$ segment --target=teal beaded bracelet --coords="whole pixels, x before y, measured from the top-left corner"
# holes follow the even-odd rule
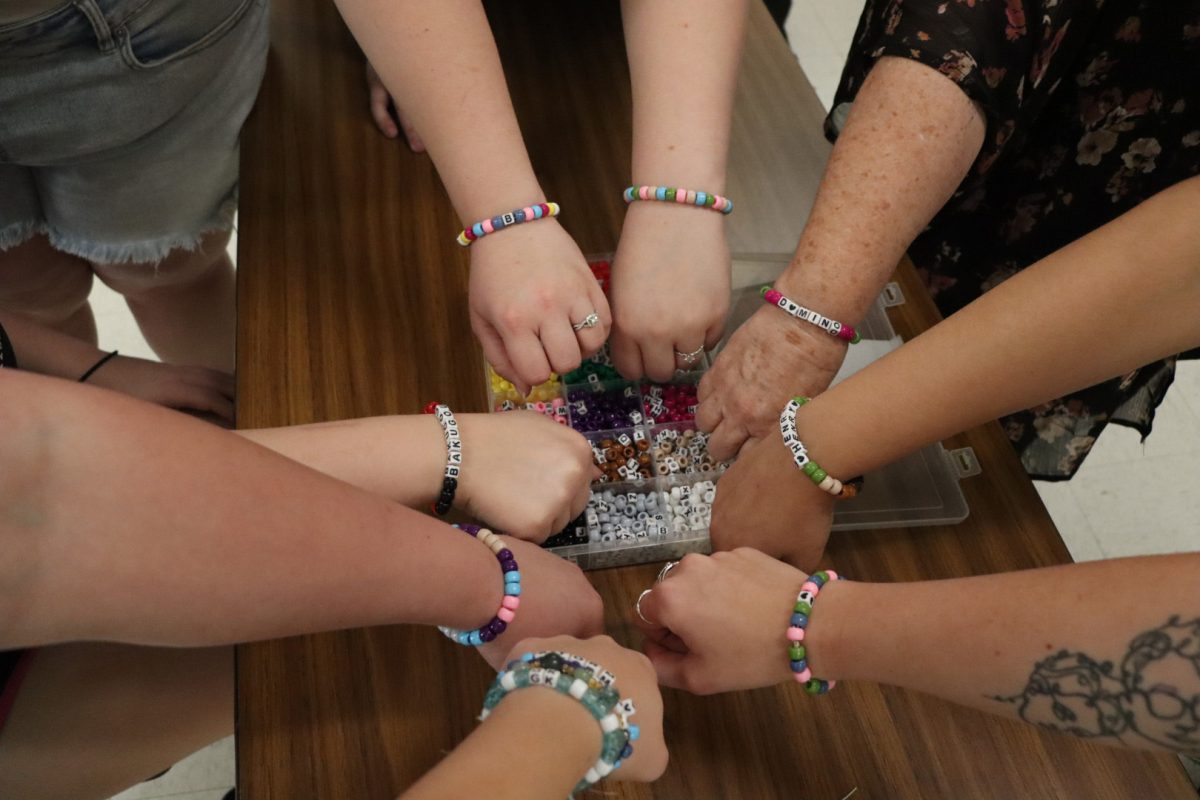
[[[568,653],[551,651],[540,653],[526,653],[518,660],[511,662],[496,677],[486,695],[479,719],[484,721],[509,692],[533,686],[543,686],[572,697],[580,702],[597,721],[602,731],[602,749],[598,759],[572,791],[572,796],[589,788],[616,769],[633,753],[632,743],[640,736],[638,726],[629,724],[628,718],[637,712],[631,700],[619,698],[614,677],[597,664]]]
[[[828,582],[843,579],[834,570],[827,570],[814,573],[803,583],[794,605],[789,627],[787,631],[789,665],[795,681],[804,685],[805,690],[810,694],[823,694],[834,688],[836,682],[832,680],[826,681],[814,677],[807,664],[807,649],[803,643],[813,606],[821,588]]]

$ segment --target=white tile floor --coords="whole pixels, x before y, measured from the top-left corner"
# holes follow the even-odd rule
[[[1177,382],[1159,411],[1154,434],[1143,446],[1135,432],[1114,426],[1108,429],[1074,479],[1064,483],[1038,483],[1039,492],[1076,561],[1144,554],[1196,550],[1200,545],[1200,494],[1192,491],[1193,479],[1200,471],[1200,361],[1180,364]],[[850,0],[797,0],[786,26],[791,45],[824,106],[829,108],[863,3]],[[173,768],[166,776],[118,795],[114,800],[220,800],[234,781],[234,751],[232,737],[210,746]],[[103,346],[136,355],[151,355],[119,297],[99,284],[93,295]]]

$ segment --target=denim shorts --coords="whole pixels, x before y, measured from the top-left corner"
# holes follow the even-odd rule
[[[194,249],[202,233],[230,228],[236,204],[239,133],[257,94],[265,66],[268,42],[268,0],[74,0],[37,17],[0,26],[0,251],[45,232],[54,248],[97,263],[158,262],[174,248]]]

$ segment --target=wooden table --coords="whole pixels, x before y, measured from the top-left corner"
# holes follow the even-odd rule
[[[429,162],[375,133],[367,113],[360,56],[329,1],[274,0],[273,51],[265,87],[244,136],[239,265],[239,421],[247,428],[416,410],[422,401],[437,396],[462,409],[484,409],[483,366],[464,312],[467,258],[452,240],[459,224]],[[622,798],[841,798],[857,786],[857,798],[1193,798],[1179,764],[1169,756],[1117,751],[1024,727],[903,690],[859,683],[815,700],[789,686],[704,699],[666,692],[672,766],[655,786],[609,785],[607,791]],[[427,629],[402,626],[313,636],[245,646],[238,653],[238,775],[241,800],[394,797],[468,733],[490,674],[483,662]],[[629,177],[629,91],[616,2],[556,3],[499,3],[490,9],[527,141],[544,186],[566,208],[562,221],[588,253],[613,249],[622,216],[619,189]],[[740,204],[730,228],[735,252],[791,252],[829,149],[819,135],[820,106],[790,52],[761,9],[756,6],[739,90],[729,192]],[[960,526],[836,535],[828,553],[831,565],[862,580],[895,581],[980,574],[1067,562],[1069,555],[997,425],[965,433],[952,444],[974,446],[985,474],[964,484],[973,515]],[[635,641],[627,621],[632,600],[658,568],[650,565],[591,574],[607,605],[609,630],[622,641]],[[909,267],[898,272],[910,302],[892,312],[896,329],[909,337],[938,319]]]

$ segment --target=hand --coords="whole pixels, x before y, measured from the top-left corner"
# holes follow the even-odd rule
[[[747,444],[738,460],[725,472],[720,481],[713,506],[710,533],[713,550],[731,550],[741,547],[751,547],[803,569],[814,569],[822,556],[831,528],[835,498],[817,488],[796,467],[777,430],[768,438]]]
[[[634,615],[635,624],[647,635],[643,646],[663,685],[702,695],[770,686],[791,679],[785,635],[795,599],[807,575],[754,549],[741,548],[708,556],[690,554],[641,600],[640,609],[648,623]]]
[[[387,138],[392,139],[398,137],[397,118],[411,150],[415,153],[425,153],[425,146],[411,123],[393,99],[372,65],[368,61],[366,65],[366,79],[369,95],[370,111],[377,127]],[[392,109],[396,113],[393,118]]]
[[[634,752],[611,777],[612,780],[652,781],[661,776],[667,766],[668,754],[663,733],[663,705],[653,666],[644,655],[620,646],[610,637],[602,635],[583,640],[567,636],[539,639],[525,639],[512,648],[505,660],[506,664],[529,652],[561,651],[587,659],[601,665],[616,677],[616,686],[622,698],[632,698],[637,713],[630,718],[631,724],[639,725],[640,735],[634,746]]]
[[[846,353],[846,344],[816,328],[791,317],[779,309],[764,304],[732,336],[700,383],[698,397],[700,403],[696,419],[699,429],[712,433],[708,447],[715,460],[727,460],[735,456],[748,437],[760,438],[777,429],[780,412],[789,399],[798,394],[814,396],[827,388],[839,369]]]
[[[480,341],[485,355],[498,374],[513,382],[524,395],[532,386],[548,380],[551,372],[566,373],[580,366],[582,359],[598,351],[607,337],[611,321],[608,303],[577,245],[554,219],[542,219],[479,238],[471,245],[470,310],[472,327]],[[599,325],[576,332],[571,327],[594,312],[599,318]]]
[[[227,426],[232,426],[234,419],[235,382],[233,376],[211,369],[173,365],[132,357],[116,356],[97,370],[88,380],[89,384],[124,393],[146,401],[178,410],[212,415]]]
[[[515,557],[522,575],[521,604],[513,622],[499,638],[476,649],[495,668],[502,666],[513,643],[532,636],[550,636],[562,634],[584,638],[601,634],[603,630],[603,602],[579,567],[535,545],[508,537],[502,537]],[[496,601],[487,613],[494,613],[499,604],[499,588],[497,584]]]
[[[635,202],[629,206],[613,266],[612,289],[614,316],[612,351],[615,367],[629,380],[647,376],[658,383],[670,380],[677,368],[689,369],[700,361],[688,362],[675,355],[715,346],[722,336],[731,294],[731,263],[723,214],[664,202]]]
[[[459,482],[455,505],[494,528],[522,539],[539,543],[562,529],[585,509],[590,496],[590,481],[600,474],[593,462],[590,445],[581,434],[538,413],[530,411],[514,411],[500,414],[469,414],[458,417],[463,439],[470,449],[470,462],[464,467]]]

